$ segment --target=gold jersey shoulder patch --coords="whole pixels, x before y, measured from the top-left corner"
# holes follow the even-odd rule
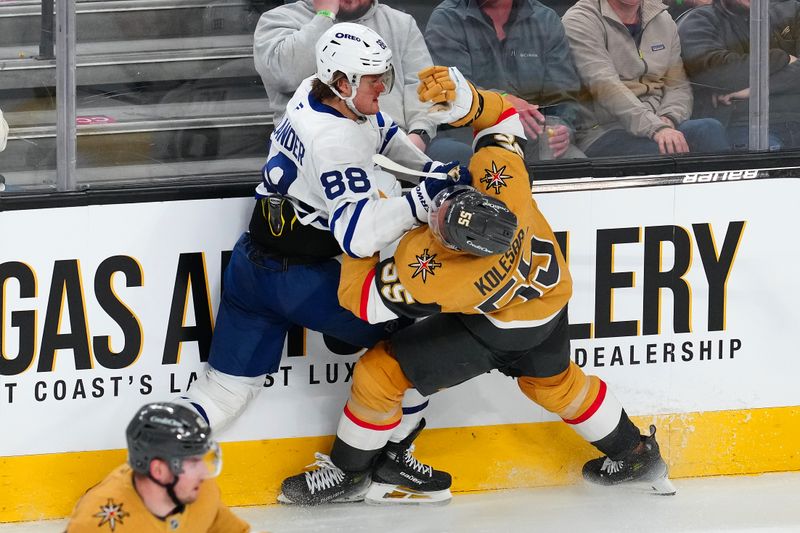
[[[443,263],[436,261],[437,254],[430,254],[428,248],[425,248],[422,254],[415,254],[416,261],[407,265],[415,269],[411,279],[421,276],[423,283],[426,283],[428,275],[434,276],[437,268],[443,268]]]
[[[486,192],[493,188],[495,194],[500,194],[501,188],[509,185],[505,182],[511,179],[515,176],[505,174],[507,165],[504,165],[498,168],[497,164],[493,161],[491,161],[491,169],[487,168],[485,169],[485,176],[479,180],[481,183],[485,184]]]
[[[98,527],[108,524],[110,531],[114,532],[116,530],[117,524],[124,525],[124,519],[131,514],[123,510],[124,503],[116,504],[112,498],[108,498],[107,503],[100,506],[100,511],[92,516],[100,518],[100,522],[98,523]]]

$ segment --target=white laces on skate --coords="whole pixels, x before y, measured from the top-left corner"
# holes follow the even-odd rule
[[[432,467],[423,463],[419,462],[412,454],[415,448],[416,447],[412,444],[405,450],[404,455],[404,463],[415,471],[423,475],[432,476]]]
[[[329,456],[316,451],[315,456],[317,460],[305,468],[311,468],[316,467],[316,470],[305,473],[306,482],[311,494],[330,488],[335,486],[343,481],[345,476],[344,472],[332,463]]]
[[[620,460],[621,461],[616,461],[609,459],[611,458],[606,457],[600,470],[605,471],[610,474],[613,474],[617,472],[621,471],[624,466],[624,461]]]

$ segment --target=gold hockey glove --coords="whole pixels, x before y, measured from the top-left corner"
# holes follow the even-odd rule
[[[421,83],[418,88],[419,99],[423,102],[429,102],[433,104],[428,115],[435,121],[442,123],[448,123],[455,127],[471,125],[478,131],[494,124],[502,112],[505,106],[504,99],[498,93],[476,89],[455,67],[433,66],[420,71],[418,75]]]

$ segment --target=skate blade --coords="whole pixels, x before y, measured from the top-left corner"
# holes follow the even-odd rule
[[[354,503],[363,502],[365,497],[365,493],[358,494],[347,497],[338,498],[330,501],[315,503],[299,503],[294,501],[281,492],[277,497],[277,502],[281,504],[287,505],[310,506],[308,507],[328,504],[349,503]]]
[[[677,490],[669,478],[665,476],[666,477],[659,478],[649,483],[654,495],[671,496],[676,494]]]
[[[296,503],[286,496],[285,496],[283,492],[281,492],[277,497],[277,502],[281,504],[292,505]]]
[[[676,488],[668,477],[664,476],[651,480],[645,480],[625,482],[613,485],[604,485],[593,483],[587,480],[584,480],[585,485],[589,487],[593,490],[616,490],[638,492],[659,496],[672,496],[678,492]]]
[[[438,491],[421,491],[398,485],[378,483],[372,483],[364,498],[364,502],[370,505],[446,505],[452,500],[452,495],[449,489]]]

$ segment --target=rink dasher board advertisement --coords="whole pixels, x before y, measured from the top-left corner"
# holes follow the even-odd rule
[[[800,258],[793,233],[800,223],[794,200],[800,196],[800,181],[791,178],[761,179],[754,174],[725,181],[627,181],[543,185],[535,197],[566,251],[575,286],[569,310],[573,359],[588,372],[603,377],[631,415],[653,415],[800,405],[800,390],[792,385],[800,367],[793,345],[799,318],[796,267]],[[170,399],[185,392],[203,367],[219,300],[222,270],[230,249],[246,225],[254,200],[247,198],[89,206],[0,212],[0,282],[2,286],[0,313],[0,413],[4,426],[0,456],[25,455],[124,448],[124,429],[133,411],[145,402]],[[314,332],[295,330],[290,336],[279,372],[266,378],[263,391],[231,428],[219,436],[223,442],[333,435],[359,353],[350,353]],[[552,421],[556,419],[523,397],[512,380],[494,372],[434,396],[426,416],[430,427],[440,428]],[[487,273],[488,284],[503,273]]]

